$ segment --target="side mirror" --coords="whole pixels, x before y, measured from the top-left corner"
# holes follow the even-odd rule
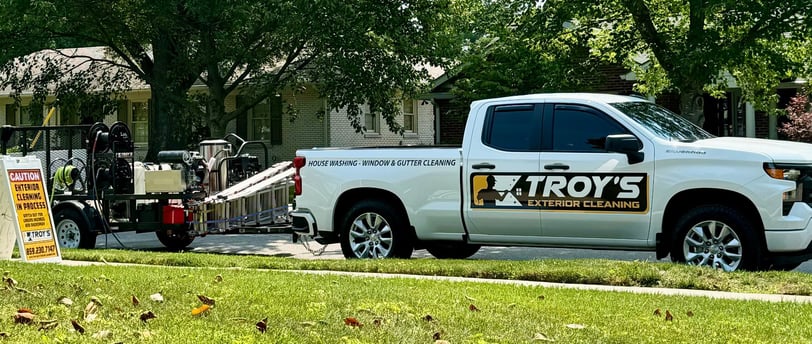
[[[644,161],[644,153],[640,151],[642,148],[642,142],[634,136],[629,134],[616,134],[606,136],[605,147],[606,151],[611,152],[626,154],[628,159],[628,164],[635,164]]]

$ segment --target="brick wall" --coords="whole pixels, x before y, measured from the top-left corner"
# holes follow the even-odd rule
[[[434,108],[430,101],[417,100],[417,131],[414,133],[406,133],[402,136],[396,133],[389,131],[388,126],[382,118],[380,119],[380,128],[378,133],[356,133],[347,117],[346,109],[334,110],[329,115],[329,134],[330,138],[329,145],[335,147],[374,146],[417,145],[432,145],[434,142]],[[367,107],[362,109],[367,112]],[[398,119],[402,121],[402,116]]]

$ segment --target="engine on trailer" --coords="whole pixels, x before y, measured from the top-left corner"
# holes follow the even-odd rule
[[[87,179],[88,190],[96,194],[103,192],[118,194],[180,193],[198,193],[204,191],[202,184],[208,172],[206,163],[198,152],[191,152],[183,150],[160,151],[155,162],[134,161],[134,147],[129,129],[123,122],[117,122],[108,128],[104,123],[95,123],[87,134],[88,166],[91,172]]]

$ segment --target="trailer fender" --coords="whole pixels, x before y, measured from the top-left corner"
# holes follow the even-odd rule
[[[97,209],[84,202],[75,200],[58,201],[52,208],[52,214],[56,214],[67,208],[75,210],[82,216],[84,221],[90,225],[89,231],[96,233],[100,233],[103,232],[104,224],[102,223],[103,219]]]

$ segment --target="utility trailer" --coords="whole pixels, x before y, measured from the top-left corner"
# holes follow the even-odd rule
[[[262,141],[247,141],[231,133],[223,139],[201,141],[198,151],[171,150],[159,152],[155,163],[135,161],[135,148],[130,130],[124,122],[117,122],[108,127],[103,123],[87,125],[39,126],[22,127],[8,126],[0,127],[0,154],[14,156],[36,155],[42,163],[44,172],[49,178],[47,184],[59,247],[76,248],[94,248],[98,234],[134,231],[138,233],[155,232],[160,242],[168,248],[176,250],[189,246],[195,237],[215,233],[225,233],[247,228],[285,227],[289,224],[287,201],[291,172],[288,163],[278,163],[266,170],[261,166],[268,163],[268,148]],[[262,160],[248,151],[264,153]],[[239,148],[232,154],[234,145]]]

